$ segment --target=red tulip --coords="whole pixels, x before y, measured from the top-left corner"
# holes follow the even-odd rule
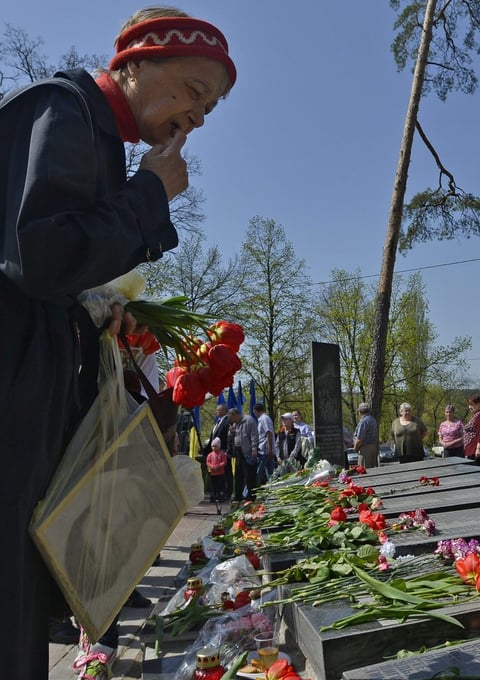
[[[185,372],[178,377],[173,387],[173,393],[172,398],[175,403],[182,405],[185,409],[190,409],[203,404],[205,400],[205,391],[197,372]]]
[[[242,365],[240,360],[235,351],[229,346],[225,344],[216,344],[208,351],[208,361],[211,368],[219,375],[232,375],[238,371]]]
[[[282,658],[274,662],[266,672],[266,680],[280,680],[288,672],[289,668],[289,664],[286,659]]]
[[[460,558],[456,560],[455,565],[457,572],[464,581],[472,585],[476,585],[478,577],[480,576],[480,556],[475,553],[470,553],[464,558]]]
[[[233,522],[232,528],[234,532],[239,531],[247,531],[248,528],[244,520],[237,520]]]
[[[182,367],[175,366],[168,371],[167,372],[165,377],[166,381],[167,388],[173,388],[177,380],[182,374],[186,373],[186,369]]]
[[[238,324],[225,321],[219,321],[211,325],[207,332],[213,344],[225,344],[231,347],[236,352],[238,352],[240,346],[243,342],[245,338],[243,328]]]
[[[175,361],[175,365],[181,366],[187,368],[199,364],[204,363],[200,357],[199,353],[200,349],[204,343],[200,338],[189,338],[188,342],[184,339],[182,346],[181,354],[177,355]]]
[[[141,347],[145,355],[152,354],[160,349],[160,345],[156,337],[151,332],[145,331],[147,332],[136,334],[134,333],[125,335],[130,346],[131,347]],[[120,338],[118,340],[120,347],[124,348],[124,345]]]
[[[225,388],[233,385],[234,374],[228,375],[219,375],[211,366],[207,365],[205,366],[201,366],[197,371],[206,392],[216,396]]]

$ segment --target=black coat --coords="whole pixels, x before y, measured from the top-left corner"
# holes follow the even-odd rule
[[[224,416],[221,421],[214,426],[204,450],[204,455],[208,455],[211,450],[211,443],[215,437],[219,437],[221,441],[221,446],[223,451],[227,452],[228,444],[229,421],[228,416]]]
[[[77,83],[81,96],[68,87],[48,81],[37,83],[2,101],[0,108],[0,419],[0,478],[1,548],[3,577],[0,581],[2,607],[8,614],[0,624],[0,636],[8,642],[3,662],[12,677],[30,680],[48,678],[47,614],[48,576],[26,533],[34,506],[43,496],[66,443],[95,394],[79,394],[78,378],[80,356],[77,331],[79,317],[83,348],[92,348],[90,374],[94,376],[97,347],[84,338],[97,336],[85,313],[79,313],[74,297],[84,289],[100,285],[146,261],[148,248],[153,259],[177,244],[177,235],[170,221],[168,204],[162,183],[151,171],[139,171],[126,182],[124,149],[110,107],[94,80],[83,70],[63,74]],[[82,374],[88,375],[90,358],[83,356]]]

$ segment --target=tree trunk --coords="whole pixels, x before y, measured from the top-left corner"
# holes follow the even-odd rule
[[[368,387],[368,399],[370,403],[372,415],[380,422],[381,416],[384,382],[385,360],[391,295],[394,269],[398,243],[401,227],[408,172],[419,105],[421,97],[432,34],[435,8],[438,0],[428,0],[425,12],[421,39],[414,72],[412,85],[404,127],[399,157],[393,186],[386,237],[384,245],[382,265],[377,292]]]

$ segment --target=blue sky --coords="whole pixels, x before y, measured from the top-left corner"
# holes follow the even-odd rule
[[[186,147],[201,160],[203,174],[192,182],[205,193],[205,229],[209,242],[218,243],[227,258],[237,250],[250,219],[256,215],[281,222],[299,257],[305,258],[313,282],[328,281],[331,269],[361,270],[365,276],[379,273],[392,187],[411,82],[410,72],[397,73],[390,50],[395,16],[387,0],[298,0],[294,3],[283,3],[278,0],[185,0],[176,5],[191,14],[217,24],[226,34],[238,71],[238,82],[227,100],[221,103],[207,120],[205,127],[192,133]],[[476,287],[480,265],[480,238],[421,245],[397,260],[396,270],[413,270],[422,267],[430,308],[430,317],[437,330],[439,344],[449,344],[456,335],[472,335],[473,347],[469,354],[471,378],[480,385],[480,331]],[[32,36],[43,36],[45,52],[53,61],[74,44],[81,53],[113,54],[113,39],[123,20],[143,5],[124,0],[73,3],[54,0],[3,0],[1,20],[23,28]],[[472,96],[454,95],[444,104],[431,95],[423,101],[419,117],[423,127],[461,188],[478,194],[480,146],[478,130],[479,93]],[[437,170],[417,138],[410,169],[407,196],[437,182]]]

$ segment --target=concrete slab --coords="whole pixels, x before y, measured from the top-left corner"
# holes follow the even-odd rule
[[[480,679],[480,641],[476,640],[446,649],[427,652],[407,658],[389,661],[344,672],[341,680],[423,680],[436,677],[450,669],[453,677],[475,680]]]
[[[391,656],[405,648],[415,650],[423,645],[431,647],[443,643],[447,640],[477,635],[479,621],[478,602],[472,602],[441,609],[442,612],[455,617],[463,623],[465,630],[443,621],[428,619],[410,619],[403,623],[392,620],[379,620],[343,629],[320,632],[320,628],[355,612],[345,600],[332,603],[327,603],[317,608],[306,605],[289,604],[285,608],[285,623],[298,643],[300,650],[309,661],[316,680],[340,680],[345,671],[379,663],[384,661],[385,656]],[[287,595],[289,587],[285,586],[283,590]]]

